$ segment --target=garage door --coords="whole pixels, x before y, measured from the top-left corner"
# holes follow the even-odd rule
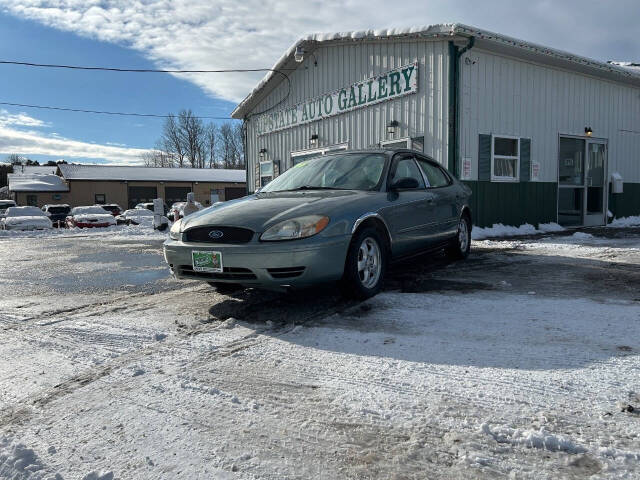
[[[191,187],[171,187],[165,186],[165,203],[170,207],[173,203],[178,202],[185,202],[187,198],[187,194],[191,192]]]
[[[225,195],[224,201],[225,200],[226,201],[243,197],[246,195],[246,189],[243,187],[228,187],[224,189]]]
[[[134,208],[136,204],[146,202],[152,202],[157,196],[157,187],[137,186],[129,186],[128,189],[128,197],[129,201],[128,208]]]

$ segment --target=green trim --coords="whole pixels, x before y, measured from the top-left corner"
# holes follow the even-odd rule
[[[623,194],[609,194],[609,209],[613,214],[615,218],[619,218],[631,216],[636,216],[640,215],[640,183],[623,183]]]
[[[463,181],[473,191],[470,201],[474,226],[489,227],[496,223],[507,225],[517,226],[527,223],[537,226],[541,223],[557,222],[557,184],[550,182],[519,182],[509,183],[503,182]]]

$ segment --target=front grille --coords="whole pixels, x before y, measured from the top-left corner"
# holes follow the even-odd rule
[[[225,244],[231,244],[248,243],[253,238],[254,232],[248,229],[236,227],[212,226],[206,226],[202,227],[195,227],[187,230],[182,234],[186,242]],[[220,232],[222,235],[210,237],[210,232]]]
[[[303,265],[298,267],[273,268],[268,268],[267,270],[272,277],[277,279],[286,278],[292,278],[300,276],[304,273],[305,268]]]
[[[200,278],[224,280],[254,280],[258,277],[249,269],[236,267],[223,267],[223,272],[218,273],[210,272],[195,272],[192,265],[180,265],[179,268],[182,274],[186,276]]]

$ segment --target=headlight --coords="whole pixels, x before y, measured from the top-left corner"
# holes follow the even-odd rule
[[[271,227],[262,234],[260,239],[264,241],[273,241],[299,239],[310,237],[322,231],[329,223],[329,217],[318,215],[309,215],[281,222]]]
[[[182,220],[181,219],[173,223],[172,227],[171,227],[169,235],[172,240],[180,240],[181,232],[180,233]]]

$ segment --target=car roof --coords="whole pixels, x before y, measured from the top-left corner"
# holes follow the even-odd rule
[[[382,153],[390,156],[399,153],[404,153],[417,154],[428,158],[432,158],[430,156],[419,151],[405,148],[393,149],[376,148],[378,149],[371,148],[373,149],[347,150],[343,150],[327,152],[324,156],[338,155],[345,154],[378,154]]]

